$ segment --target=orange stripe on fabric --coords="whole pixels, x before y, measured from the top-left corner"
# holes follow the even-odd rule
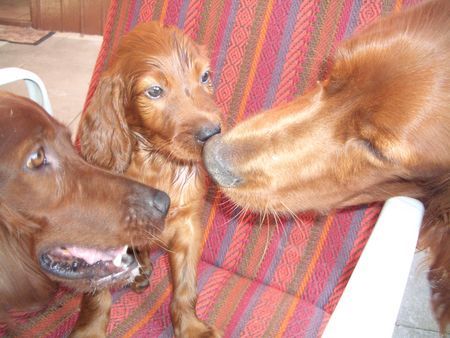
[[[321,71],[324,58],[329,56],[331,51],[335,48],[336,44],[335,37],[337,28],[337,24],[342,14],[342,4],[337,1],[331,1],[329,7],[327,7],[325,12],[326,14],[324,18],[323,25],[320,29],[320,34],[318,38],[318,43],[315,49],[315,55],[322,56],[315,59],[315,61],[311,67],[311,69],[306,85],[307,88],[311,88],[319,78],[319,72]]]
[[[47,330],[48,323],[52,323],[58,321],[69,313],[74,312],[77,307],[79,306],[80,302],[80,297],[75,297],[71,299],[60,308],[59,308],[54,312],[50,314],[46,317],[37,325],[31,328],[27,331],[20,333],[24,336],[36,337],[41,335],[43,332],[43,330]]]
[[[197,315],[201,318],[208,319],[213,309],[217,304],[217,299],[219,299],[219,295],[223,290],[225,284],[231,273],[222,269],[217,269],[211,275],[201,291],[198,295],[198,298],[196,307]]]
[[[262,25],[261,34],[256,47],[255,52],[248,79],[238,112],[235,121],[237,122],[241,120],[243,116],[246,105],[254,80],[259,59],[261,54],[262,48],[266,35],[274,2],[273,0],[270,0],[267,6]]]
[[[266,331],[269,327],[271,320],[275,314],[272,311],[273,308],[279,308],[284,294],[283,292],[277,290],[275,291],[269,287],[265,287],[264,291],[259,297],[254,307],[250,318],[248,318],[248,323],[259,323],[255,326],[251,326],[245,325],[243,332],[239,333],[244,337],[260,337],[267,336],[271,333]]]
[[[298,82],[298,74],[302,67],[303,62],[308,52],[308,46],[312,38],[314,29],[312,29],[317,19],[318,5],[315,0],[306,0],[301,3],[297,16],[295,28],[291,38],[290,46],[285,58],[285,62],[273,106],[277,106],[286,101],[290,98],[296,88],[293,84]],[[313,13],[306,15],[304,13]]]
[[[116,13],[118,9],[118,1],[111,1],[107,14],[103,35],[103,39],[100,51],[96,61],[95,68],[89,86],[89,90],[82,110],[83,114],[87,108],[90,102],[98,83],[102,70],[107,58],[108,50],[107,46],[109,46],[111,41],[114,22],[114,13]],[[78,131],[77,133],[77,140],[78,138]]]
[[[254,244],[252,252],[247,252],[248,256],[248,262],[246,265],[245,276],[253,276],[255,273],[255,271],[259,271],[259,267],[260,268],[265,257],[262,255],[267,253],[265,251],[269,245],[268,241],[269,241],[272,235],[270,230],[269,225],[260,225],[260,232],[258,236],[251,235],[254,239],[256,236],[256,243]]]
[[[395,1],[394,12],[398,12],[402,9],[403,5],[403,0],[398,0],[396,2]]]
[[[328,234],[334,219],[336,213],[333,213],[328,216],[323,228],[321,235],[314,254],[311,259],[304,277],[295,295],[295,297],[290,307],[287,312],[284,320],[276,337],[282,337],[282,335],[285,331],[290,320],[293,315],[301,296],[302,295],[311,276],[315,266],[321,253]]]
[[[202,252],[207,241],[216,213],[217,208],[221,199],[220,197],[220,193],[216,190],[214,198],[214,202],[211,208],[210,212],[204,232],[203,236],[203,240],[202,240],[200,252]]]
[[[168,4],[168,0],[164,0],[160,16],[160,20],[159,18],[161,24],[163,24],[167,13]]]
[[[244,250],[243,245],[248,237],[248,234],[251,229],[248,225],[248,223],[245,218],[240,217],[237,221],[238,223],[234,232],[232,240],[230,245],[225,253],[225,257],[222,264],[222,268],[230,271],[234,271],[237,267],[242,258],[243,250]]]
[[[191,38],[196,39],[199,26],[199,22],[198,18],[201,12],[203,1],[199,0],[191,0],[189,3],[187,12],[184,26],[184,30]]]
[[[119,15],[115,29],[113,29],[114,36],[112,36],[112,42],[111,51],[113,54],[115,50],[116,51],[122,36],[125,32],[126,23],[127,23],[130,10],[130,8],[129,10],[130,4],[127,2],[120,2],[121,6],[119,9]]]
[[[158,300],[144,317],[132,327],[131,326],[130,330],[123,336],[127,338],[130,337],[134,334],[150,319],[169,296],[171,292],[172,288],[172,287],[169,283],[169,285],[161,295],[159,299]]]
[[[211,56],[213,47],[214,46],[216,37],[213,38],[213,35],[218,34],[219,30],[218,24],[220,17],[219,15],[215,15],[211,17],[213,18],[208,18],[205,23],[205,29],[204,36],[202,40],[202,44],[207,44]],[[212,13],[219,13],[223,12],[224,8],[224,2],[220,2],[212,1],[210,11]],[[210,12],[205,14],[210,15]]]
[[[217,312],[215,321],[213,322],[217,325],[221,327],[226,328],[231,320],[237,308],[242,306],[240,301],[227,301],[228,299],[241,300],[250,286],[251,284],[249,280],[239,277],[232,277],[227,283],[226,287],[224,292],[218,295],[217,300],[220,301],[220,306]]]

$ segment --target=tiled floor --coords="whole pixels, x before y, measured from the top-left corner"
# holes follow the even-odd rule
[[[80,111],[81,112],[92,72],[101,43],[101,37],[91,36],[80,37],[76,34],[56,34],[47,40],[36,46],[20,45],[0,42],[0,68],[7,67],[21,67],[32,71],[39,75],[46,85],[56,118],[65,123],[70,124],[70,128],[75,132]],[[428,338],[439,337],[436,324],[432,317],[429,305],[429,291],[426,279],[426,265],[423,261],[424,253],[418,253],[415,258],[394,334],[395,338],[414,338],[423,337]],[[25,95],[26,91],[24,84],[17,84],[6,87],[10,90]],[[361,333],[361,338],[364,338],[364,333]]]

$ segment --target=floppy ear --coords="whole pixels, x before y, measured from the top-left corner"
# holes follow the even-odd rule
[[[89,163],[120,173],[124,172],[128,168],[132,151],[132,144],[130,132],[125,116],[126,96],[126,89],[122,80],[119,75],[103,75],[101,78],[93,97],[80,123],[79,132],[79,138],[81,154]]]

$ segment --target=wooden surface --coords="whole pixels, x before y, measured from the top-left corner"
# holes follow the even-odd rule
[[[32,26],[37,29],[68,32],[78,32],[84,34],[93,34],[102,35],[104,22],[110,0],[30,0]]]
[[[21,26],[27,27],[31,26],[30,8],[28,0],[0,0],[0,24],[4,25]]]

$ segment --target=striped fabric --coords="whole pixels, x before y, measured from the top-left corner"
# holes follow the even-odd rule
[[[318,337],[323,330],[338,301],[372,229],[380,209],[379,204],[349,208],[322,216],[312,213],[301,214],[294,218],[273,219],[250,215],[241,215],[211,186],[203,216],[205,235],[202,259],[199,267],[197,311],[200,317],[222,329],[226,337]],[[122,35],[140,22],[154,20],[179,27],[199,43],[206,45],[211,55],[217,101],[224,113],[224,120],[231,126],[263,109],[282,104],[308,89],[326,73],[329,57],[341,40],[349,36],[380,16],[411,4],[411,1],[393,0],[302,0],[240,0],[134,0],[126,1],[112,0],[110,7],[102,45],[92,79],[86,103],[88,105],[103,70]],[[116,291],[108,331],[111,337],[172,337],[172,330],[169,312],[171,293],[167,255],[156,250],[152,255],[154,268],[149,289],[138,295],[126,289]],[[76,320],[80,297],[62,289],[45,311],[31,314],[16,314],[18,336],[28,337],[58,337],[67,335]]]

